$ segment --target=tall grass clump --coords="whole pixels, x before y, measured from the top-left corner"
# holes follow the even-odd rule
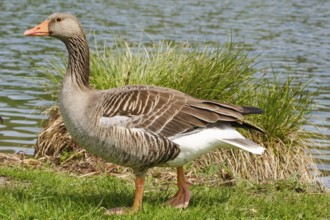
[[[303,83],[301,79],[289,74],[284,78],[278,79],[275,72],[272,76],[262,73],[255,66],[256,60],[247,56],[247,52],[232,43],[213,49],[207,48],[199,49],[186,44],[177,44],[169,42],[149,43],[148,45],[136,44],[119,40],[112,47],[98,46],[91,54],[91,84],[98,89],[106,89],[131,84],[144,84],[162,86],[176,89],[195,97],[242,105],[255,106],[263,109],[265,114],[259,115],[247,116],[246,120],[255,124],[264,130],[265,134],[245,132],[251,139],[267,148],[267,152],[262,156],[256,156],[242,151],[230,150],[220,150],[207,154],[191,164],[192,168],[207,170],[211,166],[216,167],[216,176],[225,179],[237,177],[258,180],[287,178],[296,177],[302,180],[309,180],[308,167],[312,164],[312,160],[308,155],[308,141],[312,134],[303,130],[302,126],[309,123],[308,119],[313,107],[313,103],[316,93],[309,93],[305,91],[309,83]],[[36,146],[36,156],[58,156],[63,150],[67,151],[78,148],[68,135],[56,107],[51,112],[49,120],[43,131],[39,136]],[[43,71],[49,76],[50,82],[47,88],[53,90],[53,97],[58,97],[61,80],[66,68],[66,56],[61,54],[60,59],[56,60]]]

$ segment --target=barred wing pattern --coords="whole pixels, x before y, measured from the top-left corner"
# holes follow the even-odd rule
[[[244,111],[243,107],[232,105],[197,99],[175,90],[160,87],[150,86],[128,86],[112,90],[104,94],[103,111],[103,117],[114,118],[113,124],[117,120],[119,116],[123,116],[124,120],[120,120],[120,124],[130,128],[140,128],[168,137],[183,133],[198,128],[205,127],[211,124],[222,121],[231,122],[242,123]]]

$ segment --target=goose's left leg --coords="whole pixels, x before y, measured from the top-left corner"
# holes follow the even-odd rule
[[[134,202],[132,207],[131,208],[123,207],[113,208],[109,210],[106,210],[106,214],[111,215],[116,214],[114,215],[119,215],[123,214],[132,213],[139,211],[142,207],[142,201],[144,189],[145,178],[143,177],[136,177],[135,184],[136,189],[135,192]]]
[[[142,200],[144,191],[144,187],[145,181],[144,177],[136,177],[135,184],[136,189],[135,194],[134,201],[132,209],[135,213],[135,211],[139,211],[142,207]]]
[[[181,167],[177,167],[177,179],[178,191],[173,197],[173,198],[168,201],[167,200],[167,204],[171,204],[173,207],[180,208],[186,208],[188,207],[191,196],[191,194],[189,188],[189,186],[192,184],[188,181],[187,181],[184,175],[184,171],[182,165]]]

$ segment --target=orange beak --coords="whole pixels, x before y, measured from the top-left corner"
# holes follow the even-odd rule
[[[44,21],[40,24],[35,27],[25,31],[24,34],[26,36],[49,36],[49,31],[48,26],[49,22],[50,21],[46,20]]]

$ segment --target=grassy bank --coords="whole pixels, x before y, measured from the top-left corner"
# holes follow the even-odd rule
[[[329,194],[314,191],[310,186],[299,183],[295,180],[276,181],[271,183],[255,184],[245,181],[239,181],[236,186],[210,187],[206,185],[200,185],[196,181],[192,187],[192,200],[189,208],[185,210],[179,210],[161,205],[176,191],[174,180],[166,183],[157,178],[149,178],[146,187],[143,210],[135,215],[128,215],[116,217],[115,219],[246,219],[327,219],[330,215],[330,205]],[[113,176],[108,174],[94,175],[75,175],[65,172],[60,172],[50,166],[44,165],[40,168],[33,168],[29,166],[7,165],[0,164],[0,219],[105,219],[109,217],[104,215],[104,209],[120,206],[127,206],[131,205],[134,187],[130,176],[124,175]],[[171,183],[170,188],[167,183]]]
[[[163,86],[176,89],[196,97],[241,105],[254,106],[264,109],[264,114],[256,116],[247,116],[246,120],[264,129],[265,134],[245,132],[244,134],[266,148],[267,152],[262,156],[255,156],[241,151],[229,150],[218,150],[202,157],[190,165],[194,169],[206,169],[211,166],[217,167],[223,174],[223,179],[243,178],[257,180],[279,179],[297,177],[303,181],[310,181],[308,171],[312,160],[308,155],[308,147],[310,138],[314,135],[302,129],[303,125],[309,124],[310,113],[313,108],[313,102],[317,93],[311,93],[307,91],[308,85],[300,78],[288,73],[285,77],[279,79],[276,73],[264,75],[262,70],[255,68],[256,61],[248,57],[247,53],[237,45],[230,43],[214,49],[206,48],[202,49],[193,47],[186,44],[177,44],[162,42],[143,45],[119,41],[111,47],[99,47],[91,53],[91,83],[95,88],[104,89],[131,84],[143,84]],[[62,151],[69,152],[75,149],[79,152],[80,148],[72,141],[65,128],[56,107],[51,111],[49,120],[43,131],[39,136],[36,148],[37,156],[49,156],[62,159]],[[65,72],[66,55],[61,55],[59,59],[49,65],[44,70],[52,83],[47,87],[54,91],[54,99],[57,99],[62,77]]]

